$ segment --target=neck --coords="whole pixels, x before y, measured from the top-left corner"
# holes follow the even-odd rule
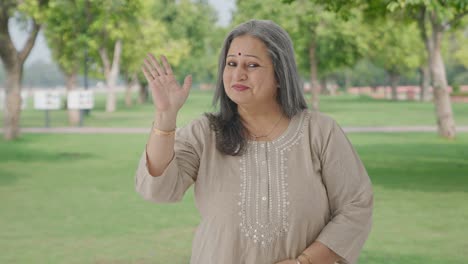
[[[282,111],[280,106],[276,103],[264,107],[258,106],[254,107],[238,106],[238,111],[247,133],[249,134],[249,137],[255,140],[268,140],[273,138],[277,133],[282,131],[289,122]]]
[[[283,113],[280,106],[276,103],[274,104],[259,106],[260,105],[254,106],[248,106],[242,105],[237,107],[239,115],[244,122],[249,123],[253,123],[264,120],[275,120],[279,118]]]

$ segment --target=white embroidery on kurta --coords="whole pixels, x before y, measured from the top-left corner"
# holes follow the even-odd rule
[[[242,233],[245,237],[251,239],[254,243],[258,243],[263,246],[271,244],[275,239],[287,233],[289,228],[288,213],[290,203],[287,180],[288,174],[287,162],[288,154],[294,146],[299,144],[300,139],[303,135],[304,128],[308,123],[309,114],[307,112],[294,131],[288,131],[279,138],[270,142],[248,142],[246,152],[240,159],[240,174],[241,178],[239,198],[238,204],[240,209],[239,214],[241,221],[239,225]]]

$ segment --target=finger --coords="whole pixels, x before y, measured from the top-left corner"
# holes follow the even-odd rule
[[[158,73],[154,69],[153,64],[152,66],[148,59],[144,59],[143,61],[145,65],[144,66],[148,74],[150,74],[151,78],[151,80],[157,79],[155,78],[159,76]]]
[[[150,53],[149,56],[151,64],[153,65],[157,72],[159,76],[167,75],[166,74],[166,73],[154,56],[154,55]]]
[[[184,89],[187,93],[189,89],[190,90],[192,83],[192,76],[190,75],[188,76],[186,76],[184,80],[183,87],[182,85],[183,91]]]
[[[155,79],[149,71],[148,69],[147,69],[143,66],[141,67],[144,75],[148,82],[149,83],[155,83],[156,85],[156,87],[161,86],[161,84],[158,79]]]
[[[163,64],[165,71],[168,75],[172,75],[173,74],[172,69],[169,63],[168,62],[167,58],[163,55],[162,57],[161,55],[161,60]]]
[[[143,66],[141,68],[144,75],[148,82],[149,83],[154,80],[154,79],[150,72]]]

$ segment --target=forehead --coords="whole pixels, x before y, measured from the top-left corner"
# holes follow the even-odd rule
[[[255,37],[248,35],[245,35],[234,38],[228,50],[228,55],[238,55],[239,53],[244,54],[257,55],[255,56],[263,57],[268,56],[268,51],[266,46],[263,41]]]

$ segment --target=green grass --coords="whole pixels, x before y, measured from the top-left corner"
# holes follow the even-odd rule
[[[181,203],[166,205],[157,205],[143,201],[134,191],[134,171],[146,140],[146,135],[80,135],[26,134],[16,142],[0,141],[0,263],[163,263],[187,263],[190,255],[192,235],[200,219],[194,205],[192,190],[188,192]],[[359,263],[394,264],[464,264],[468,258],[468,202],[468,134],[460,133],[455,141],[447,141],[439,138],[433,133],[414,133],[368,134],[351,134],[350,138],[357,149],[367,168],[373,182],[375,195],[374,226]]]
[[[320,111],[328,114],[336,119],[342,126],[404,126],[427,125],[435,126],[436,124],[434,103],[430,102],[397,101],[385,100],[377,100],[369,97],[344,95],[335,97],[323,96],[320,99]],[[452,103],[455,121],[457,125],[468,125],[468,104],[464,103]]]
[[[377,126],[430,125],[435,125],[434,105],[430,102],[410,102],[400,101],[396,102],[384,100],[375,100],[371,98],[347,95],[331,97],[322,95],[320,105],[321,111],[332,116],[343,126]],[[105,95],[96,93],[95,109],[84,119],[84,126],[105,127],[149,127],[153,119],[154,108],[152,104],[138,105],[128,108],[124,105],[124,94],[118,94],[118,104],[116,113],[105,113]],[[212,92],[193,89],[186,104],[180,112],[179,126],[200,115],[204,112],[214,111],[211,105]],[[32,99],[30,99],[27,109],[21,113],[21,127],[42,127],[45,123],[45,112],[32,109]],[[468,125],[468,103],[452,103],[455,119],[457,125]],[[51,127],[60,127],[67,126],[67,114],[65,110],[50,111]],[[4,116],[0,116],[0,123],[2,120]]]

